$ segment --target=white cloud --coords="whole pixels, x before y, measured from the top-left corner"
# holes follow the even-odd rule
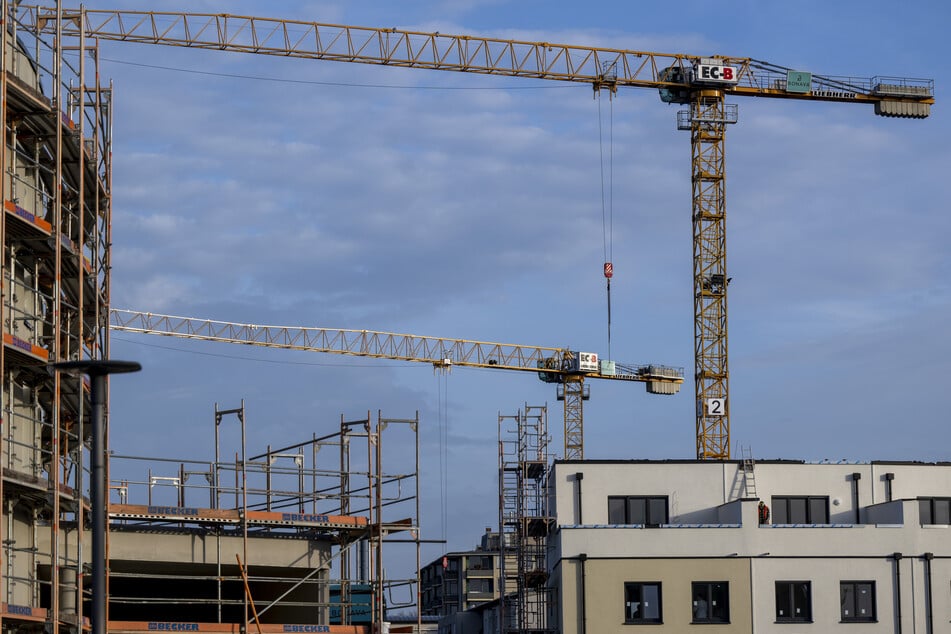
[[[289,80],[281,83],[105,63],[107,74],[116,78],[113,302],[116,306],[244,322],[363,328],[606,351],[597,101],[587,88],[469,75],[102,43],[104,58],[199,71]],[[731,364],[734,437],[769,457],[936,458],[947,445],[940,383],[946,372],[949,249],[946,124],[940,116],[921,122],[874,118],[869,106],[740,99],[740,123],[729,128],[726,141]],[[940,59],[941,34],[921,15],[901,27],[922,30],[914,42],[866,37],[862,24],[831,42],[819,19],[794,32],[773,29],[780,8],[716,17],[696,3],[687,20],[672,20],[668,6],[612,4],[600,12],[572,5],[538,12],[517,3],[281,3],[280,13],[330,22],[383,25],[672,52],[745,54],[823,71],[874,47],[860,62],[872,72],[910,46],[928,49],[918,60]],[[690,138],[676,127],[676,106],[666,108],[652,91],[629,90],[599,105],[614,116],[614,255],[612,356],[619,360],[683,365],[692,374]],[[117,385],[113,397],[121,450],[135,446],[150,418],[160,415],[177,437],[190,437],[215,403],[246,399],[255,410],[254,442],[293,441],[368,407],[403,416],[419,408],[429,428],[439,424],[439,398],[430,368],[282,365],[282,358],[311,363],[322,357],[267,355],[268,364],[213,355],[257,356],[260,350],[202,347],[191,353],[152,348],[138,339],[115,344],[117,358],[142,358],[148,378],[134,388]],[[586,417],[586,451],[591,458],[693,457],[693,386],[672,398],[647,398],[639,386],[595,384]],[[496,417],[528,401],[549,401],[556,448],[560,408],[550,388],[529,377],[458,371],[450,379],[454,459],[475,445],[494,446]],[[489,508],[451,509],[466,526],[493,522],[493,458],[479,455],[463,466],[484,480],[475,496]],[[802,45],[808,35],[827,43],[841,59]],[[260,2],[229,4],[229,12],[260,12]],[[939,74],[941,69],[920,61],[907,74]],[[453,546],[468,547],[477,535],[461,533]],[[221,11],[220,3],[204,2],[187,8]],[[868,430],[858,445],[851,424]],[[853,16],[875,20],[853,2]]]

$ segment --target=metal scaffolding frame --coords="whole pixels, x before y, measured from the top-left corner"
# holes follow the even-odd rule
[[[4,27],[0,58],[0,102],[3,124],[0,230],[4,249],[0,269],[3,287],[0,408],[4,422],[0,439],[2,521],[0,525],[0,631],[40,628],[56,634],[60,631],[79,632],[85,619],[88,588],[81,586],[88,557],[82,536],[88,510],[90,420],[89,383],[85,378],[51,372],[50,363],[107,358],[108,334],[112,88],[99,83],[99,49],[81,35],[64,36],[57,6],[53,35],[43,35],[20,19],[19,4],[1,0]]]
[[[547,406],[526,406],[512,416],[499,415],[499,470],[500,590],[499,631],[503,634],[512,633],[554,634],[555,630],[547,625],[554,595],[548,584],[548,536],[555,522],[550,512],[547,491],[549,460],[548,447],[549,441]]]
[[[351,421],[340,419],[338,432],[247,456],[244,428],[246,416],[244,402],[236,409],[215,409],[215,459],[210,461],[111,455],[114,479],[110,487],[110,532],[115,541],[120,533],[144,539],[189,536],[213,555],[188,566],[169,560],[128,565],[115,550],[111,559],[113,586],[110,593],[110,631],[146,631],[157,621],[185,621],[213,628],[218,623],[246,628],[261,626],[343,628],[346,632],[368,631],[386,619],[387,597],[405,588],[415,598],[418,585],[419,551],[418,415],[410,419],[385,418],[381,414]],[[384,554],[398,545],[415,547],[416,577],[385,579]],[[286,566],[269,555],[271,547],[285,548],[297,542],[304,553],[318,553],[312,563]],[[232,414],[243,427],[232,458],[221,458],[223,439],[232,433],[218,428]],[[386,443],[394,443],[399,457],[384,452]]]

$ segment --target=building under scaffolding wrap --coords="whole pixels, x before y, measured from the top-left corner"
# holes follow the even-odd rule
[[[200,631],[237,631],[236,627],[261,628],[261,632],[369,632],[385,619],[385,610],[416,602],[416,579],[384,579],[384,548],[414,555],[419,568],[418,511],[418,419],[371,418],[340,422],[339,432],[248,456],[244,442],[245,411],[242,407],[215,411],[215,461],[111,456],[109,632],[140,632],[181,625]],[[234,452],[221,450],[229,444]]]
[[[109,293],[111,87],[100,85],[96,43],[79,38],[40,37],[20,20],[26,10],[3,0],[3,43],[0,47],[0,100],[5,138],[0,147],[0,161],[3,165],[0,228],[4,248],[0,272],[3,284],[0,371],[2,384],[2,431],[0,435],[2,520],[0,526],[0,625],[4,631],[77,631],[85,619],[79,581],[89,565],[89,550],[80,537],[90,509],[82,493],[88,488],[90,427],[89,387],[84,378],[51,372],[48,364],[60,361],[108,358],[107,328]]]

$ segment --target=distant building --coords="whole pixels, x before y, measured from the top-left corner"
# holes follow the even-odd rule
[[[487,604],[498,598],[499,562],[499,534],[487,527],[480,544],[472,551],[450,552],[426,565],[420,572],[421,594],[420,610],[423,616],[447,616]]]
[[[549,538],[549,582],[555,594],[549,622],[564,634],[632,633],[631,626],[650,625],[650,632],[687,632],[694,626],[712,624],[715,632],[949,632],[951,605],[951,464],[876,462],[864,464],[809,464],[795,461],[727,462],[671,461],[557,461],[550,470],[549,487],[556,525]]]

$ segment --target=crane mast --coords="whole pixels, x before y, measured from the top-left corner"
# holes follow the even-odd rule
[[[873,105],[876,115],[909,118],[926,118],[934,101],[933,80],[893,77],[855,78],[809,73],[746,57],[689,55],[479,37],[222,14],[78,9],[62,11],[59,24],[64,34],[109,40],[332,61],[585,83],[602,90],[628,87],[657,89],[665,102],[687,105],[687,110],[678,112],[677,127],[690,132],[692,153],[693,275],[697,459],[730,459],[730,425],[727,315],[726,221],[724,151],[725,125],[736,122],[736,106],[725,102],[727,95]],[[52,32],[57,12],[37,7],[19,6],[22,21]],[[568,401],[583,401],[583,380],[565,379],[563,385],[568,429]],[[570,423],[580,429],[580,404],[577,423]]]
[[[315,327],[256,325],[110,308],[110,330],[217,342],[431,364],[435,369],[449,371],[454,366],[529,372],[535,373],[541,381],[558,384],[560,400],[564,400],[565,420],[565,459],[583,459],[583,399],[586,378],[645,383],[648,394],[676,394],[683,382],[683,369],[660,365],[601,364],[595,355],[570,349],[433,337],[366,330],[335,329]]]
[[[730,459],[730,430],[728,400],[729,390],[727,324],[727,289],[725,205],[724,147],[725,125],[736,122],[736,108],[728,109],[721,90],[705,90],[697,93],[679,127],[690,131],[692,152],[693,255],[695,368],[697,456],[707,459]]]

